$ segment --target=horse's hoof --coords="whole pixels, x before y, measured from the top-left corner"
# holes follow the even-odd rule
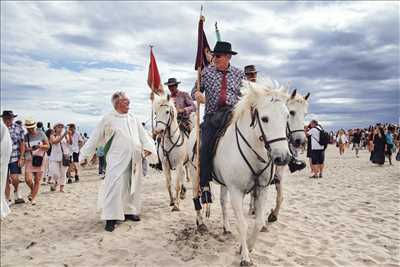
[[[240,262],[240,266],[251,266],[254,264],[250,261],[243,260]]]
[[[168,206],[174,206],[175,205],[174,202],[170,202],[170,205]]]
[[[268,222],[273,222],[277,221],[277,215],[276,217],[272,211],[268,217]]]
[[[207,232],[208,230],[207,226],[203,223],[199,225],[198,226],[198,231],[202,234]]]
[[[180,192],[180,199],[183,200],[185,199],[186,193],[186,189],[183,185]]]
[[[260,231],[261,232],[267,232],[268,230],[266,226],[265,225],[263,226],[262,227]]]
[[[226,229],[224,226],[223,230],[223,234],[226,235],[230,235],[233,233],[231,231],[227,230]]]
[[[180,211],[180,209],[176,206],[174,206],[171,211],[173,212],[178,211]]]

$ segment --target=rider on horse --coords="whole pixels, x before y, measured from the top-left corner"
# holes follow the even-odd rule
[[[217,138],[218,131],[225,126],[227,119],[232,112],[232,108],[239,101],[241,82],[245,77],[243,71],[230,65],[231,56],[238,54],[231,49],[231,44],[227,42],[222,42],[218,41],[215,46],[213,52],[213,60],[214,64],[209,66],[203,70],[200,81],[200,92],[197,92],[195,86],[192,91],[192,97],[201,103],[205,103],[205,113],[203,122],[201,126],[201,139],[200,162],[200,185],[202,192],[202,203],[212,203],[209,183],[212,179],[212,174],[213,168],[212,164],[213,158],[213,147]]]
[[[305,162],[301,160],[296,159],[297,154],[296,149],[292,148],[289,150],[293,153],[288,165],[290,172],[294,173],[293,172],[304,169],[306,166]],[[248,65],[244,67],[244,71],[246,76],[247,81],[256,82],[257,80],[257,71],[255,65]],[[273,183],[276,182],[274,179]]]
[[[183,91],[178,90],[178,85],[181,82],[174,78],[169,78],[165,85],[167,85],[171,94],[171,99],[173,100],[176,109],[178,113],[177,117],[179,126],[182,131],[184,131],[187,136],[190,134],[192,127],[190,119],[190,114],[196,110],[196,106],[188,93]]]

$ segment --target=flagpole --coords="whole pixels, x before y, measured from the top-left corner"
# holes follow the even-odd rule
[[[152,79],[151,89],[152,89],[151,95],[150,99],[151,97],[151,117],[150,115],[151,121],[151,130],[152,136],[154,139],[154,121],[153,116],[154,112],[153,108],[154,94],[154,80]],[[150,56],[151,54],[152,48],[154,47],[153,45],[149,45],[150,49]]]
[[[196,103],[197,101],[196,118],[196,129],[195,127],[196,133],[196,155],[197,153],[196,162],[196,186],[195,191],[197,195],[197,197],[200,197],[200,107],[201,103],[197,98]],[[201,70],[202,68],[198,67],[200,68],[197,68],[197,77],[196,88],[196,92],[200,92],[200,88]],[[201,4],[200,16],[200,20],[204,20],[204,18],[202,14],[203,10],[203,6]],[[202,40],[201,43],[203,43]]]

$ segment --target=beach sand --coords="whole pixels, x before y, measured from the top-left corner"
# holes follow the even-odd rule
[[[126,222],[118,225],[115,231],[110,233],[104,231],[104,225],[96,208],[98,187],[101,181],[94,166],[83,171],[80,182],[66,186],[66,193],[50,192],[49,186],[42,186],[36,207],[26,204],[11,206],[12,213],[1,224],[1,266],[191,266],[239,266],[239,249],[237,224],[229,204],[229,213],[233,235],[223,235],[219,197],[219,186],[214,185],[215,199],[211,209],[211,218],[206,221],[209,229],[208,233],[201,235],[196,230],[192,199],[191,183],[185,182],[188,192],[186,199],[181,201],[181,212],[171,212],[163,175],[153,169],[143,181],[143,209],[140,222]],[[322,179],[309,179],[309,169],[285,177],[283,182],[284,200],[278,221],[268,225],[268,231],[260,233],[254,250],[251,254],[252,261],[258,266],[400,266],[400,185],[399,162],[394,162],[394,166],[375,166],[369,162],[369,152],[360,150],[360,159],[350,149],[340,158],[336,147],[332,146],[327,149],[326,170]],[[275,188],[269,187],[268,210],[275,204]],[[248,220],[251,230],[255,218],[249,215]],[[26,184],[21,184],[25,197],[28,193]],[[246,213],[248,209],[249,196],[245,200]]]

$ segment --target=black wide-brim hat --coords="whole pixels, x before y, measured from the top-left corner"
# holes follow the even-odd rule
[[[257,73],[257,71],[255,65],[248,65],[244,67],[244,70],[245,74]]]
[[[230,43],[228,42],[226,42],[218,41],[215,46],[213,51],[211,52],[214,54],[227,54],[236,55],[237,53],[238,52],[232,51],[232,47]]]
[[[18,116],[12,112],[14,111],[7,110],[4,110],[0,116],[1,117],[10,118],[14,118]]]
[[[178,82],[176,78],[169,78],[167,82],[165,83],[164,84],[164,85],[168,85],[168,86],[172,85],[176,85],[181,83],[179,80]]]

